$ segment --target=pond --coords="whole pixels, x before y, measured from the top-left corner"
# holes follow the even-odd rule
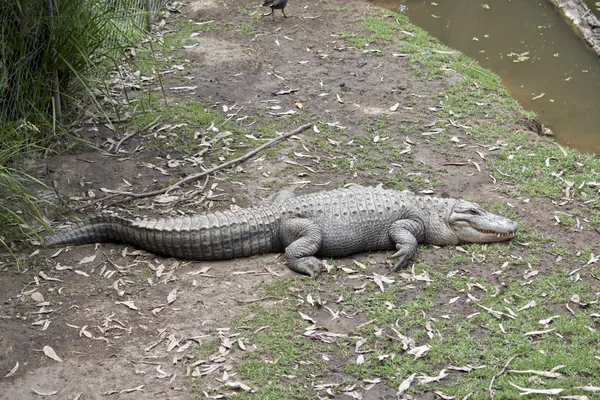
[[[524,108],[536,112],[541,122],[553,132],[558,142],[585,152],[600,154],[600,58],[578,37],[548,0],[439,0],[433,1],[411,0],[372,0],[373,4],[403,13],[409,17],[412,23],[421,27],[450,47],[458,49],[501,77],[505,86]]]

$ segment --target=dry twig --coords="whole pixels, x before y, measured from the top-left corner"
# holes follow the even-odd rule
[[[240,157],[199,173],[190,175],[169,186],[166,188],[144,193],[117,193],[97,199],[89,203],[74,208],[75,211],[86,208],[99,202],[114,198],[120,195],[127,196],[123,198],[112,202],[111,205],[131,200],[137,198],[141,198],[164,194],[178,188],[186,182],[192,181],[215,172],[245,161],[261,151],[283,140],[310,128],[313,124],[305,124],[290,132],[277,137],[269,141]]]
[[[265,300],[274,299],[280,299],[274,296],[266,296],[264,297],[263,297],[255,299],[245,300],[239,299],[234,297],[234,301],[235,299],[238,303],[245,304],[250,304],[263,301]]]
[[[515,358],[519,356],[519,354],[516,354],[509,358],[509,359],[505,364],[502,370],[498,373],[493,376],[491,380],[489,385],[488,390],[490,394],[490,400],[494,400],[495,396],[495,394],[493,390],[493,385],[496,379],[502,375],[507,371],[510,364]]]
[[[117,144],[114,150],[114,154],[118,154],[120,148],[123,143],[128,139],[132,137],[139,132],[137,130],[123,137]]]

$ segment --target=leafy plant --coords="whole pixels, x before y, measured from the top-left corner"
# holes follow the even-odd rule
[[[136,5],[140,1],[126,0],[117,3],[98,0],[54,0],[50,2],[31,0],[7,0],[0,3],[0,220],[0,241],[9,249],[9,242],[37,236],[29,224],[45,225],[39,206],[48,203],[36,194],[40,190],[47,190],[37,178],[21,168],[22,160],[30,158],[57,142],[55,138],[64,132],[57,123],[63,111],[71,120],[79,114],[78,109],[87,106],[87,98],[94,104],[100,80],[95,76],[99,67],[108,61],[116,65],[124,49],[143,36],[139,17],[145,15]]]

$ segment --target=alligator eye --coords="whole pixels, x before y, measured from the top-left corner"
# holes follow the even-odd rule
[[[470,209],[468,209],[467,212],[472,215],[480,215],[480,214],[479,210],[472,208]]]

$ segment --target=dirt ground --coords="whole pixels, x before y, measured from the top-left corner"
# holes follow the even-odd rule
[[[151,398],[190,399],[190,360],[197,346],[234,332],[230,320],[250,306],[243,301],[256,299],[256,285],[284,276],[303,280],[287,268],[277,254],[223,262],[192,262],[160,257],[115,244],[77,246],[62,250],[34,248],[22,258],[43,265],[42,272],[18,271],[11,265],[0,266],[0,399],[38,399],[37,391],[57,399],[146,399]],[[297,109],[296,103],[315,112],[323,122],[344,126],[351,135],[375,135],[367,129],[383,114],[390,114],[387,122],[398,127],[418,117],[424,124],[437,118],[431,111],[440,104],[432,97],[445,90],[458,78],[451,73],[443,79],[428,81],[417,80],[406,58],[391,56],[395,49],[382,42],[386,57],[367,56],[360,50],[345,47],[338,34],[361,29],[349,16],[362,16],[377,11],[367,3],[357,2],[292,0],[286,10],[292,17],[252,19],[247,13],[236,12],[238,6],[209,0],[190,0],[184,9],[185,17],[195,21],[229,21],[235,29],[198,34],[196,47],[176,50],[185,61],[189,91],[173,89],[184,84],[169,77],[165,84],[173,98],[209,99],[216,110],[236,110],[236,119],[248,115],[266,115],[276,99],[281,112]],[[556,206],[549,201],[528,203],[499,194],[478,152],[482,148],[459,128],[451,125],[447,128],[467,145],[459,159],[425,136],[407,138],[403,135],[388,137],[389,143],[402,144],[408,139],[413,150],[406,157],[424,164],[445,183],[434,191],[438,194],[489,202],[512,203],[520,217],[532,229],[552,237],[562,236],[562,246],[572,250],[597,243],[600,235],[574,233],[556,225],[553,217]],[[46,160],[56,186],[63,195],[80,198],[103,195],[100,189],[143,191],[162,187],[168,180],[198,171],[198,164],[186,158],[177,169],[169,169],[170,150],[133,150],[144,145],[144,136],[137,135],[123,144],[123,151],[117,158],[86,147]],[[280,152],[279,163],[257,157],[241,165],[245,178],[232,180],[225,171],[210,178],[206,187],[202,181],[175,192],[181,199],[164,205],[149,198],[108,208],[125,216],[157,216],[197,211],[213,206],[254,204],[271,194],[264,186],[282,178],[277,173],[285,166],[291,149],[303,151],[303,137],[318,134],[309,129],[294,139],[272,148]],[[337,187],[342,181],[376,185],[388,167],[347,175],[320,172],[311,158],[304,165],[309,166],[301,176],[287,176],[286,183],[300,193]],[[105,146],[107,139],[118,141],[113,132],[101,126],[84,125],[78,134]],[[447,258],[455,250],[443,248],[420,251],[417,257],[433,262]],[[368,256],[377,272],[389,272],[385,253]],[[382,384],[365,399],[394,394],[396,389]],[[339,323],[336,330],[348,332],[362,321],[358,319]],[[349,281],[331,281],[325,276],[320,283],[325,294],[329,285],[353,284]],[[256,35],[239,34],[244,23],[254,26]],[[280,89],[299,89],[291,94],[275,97],[270,94]],[[62,361],[53,360],[44,353],[45,346],[50,346]],[[389,113],[390,106],[409,103],[413,106]],[[97,207],[86,209],[83,215],[106,212]],[[208,378],[218,385],[222,372]],[[3,377],[18,363],[18,370],[8,378]],[[467,160],[476,160],[481,170],[477,170]],[[480,274],[489,274],[484,267],[475,267]],[[194,198],[183,194],[197,189]],[[353,257],[342,262],[352,264]]]

